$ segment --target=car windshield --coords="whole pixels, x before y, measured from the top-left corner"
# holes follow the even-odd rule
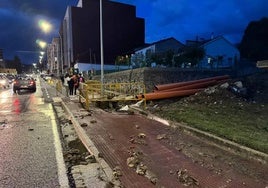
[[[32,77],[24,76],[19,76],[15,78],[17,79],[15,80],[33,80],[33,78]]]

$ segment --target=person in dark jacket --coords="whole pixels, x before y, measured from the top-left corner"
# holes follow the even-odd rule
[[[77,90],[79,86],[78,76],[77,75],[73,75],[72,80],[73,78],[74,84],[74,95],[76,95],[77,94]]]
[[[69,91],[69,95],[73,95],[74,87],[74,81],[73,76],[70,75],[70,80],[68,81]]]

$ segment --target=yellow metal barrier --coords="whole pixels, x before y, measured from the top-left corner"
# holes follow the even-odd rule
[[[88,81],[88,82],[80,84],[80,88],[79,89],[80,93],[79,97],[79,101],[84,104],[87,109],[89,109],[89,107],[92,102],[103,101],[136,101],[141,100],[143,99],[137,97],[138,95],[146,93],[145,92],[145,85],[142,83],[113,83],[103,84],[103,86],[100,82],[94,81]]]
[[[56,90],[61,93],[63,92],[62,89],[62,84],[61,80],[56,80]]]

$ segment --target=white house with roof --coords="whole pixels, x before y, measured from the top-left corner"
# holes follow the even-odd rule
[[[220,36],[206,42],[200,46],[200,47],[204,49],[205,53],[205,57],[200,61],[199,66],[201,68],[229,68],[234,66],[236,62],[240,61],[240,53],[238,49],[235,46],[222,36]]]
[[[146,63],[146,60],[153,54],[161,54],[166,52],[169,51],[169,50],[175,52],[173,53],[178,53],[184,46],[184,44],[183,44],[174,38],[172,37],[165,39],[152,43],[140,48],[140,49],[135,50],[134,54],[131,55],[131,62],[133,66],[141,66],[142,63]],[[152,64],[151,66],[153,66]]]

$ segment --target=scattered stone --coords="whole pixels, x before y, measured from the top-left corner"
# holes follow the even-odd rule
[[[226,183],[231,183],[232,181],[232,179],[228,179],[227,181],[226,179]]]
[[[179,170],[177,174],[178,174],[178,180],[182,183],[183,183],[184,186],[198,186],[199,184],[199,182],[194,178],[189,175],[187,169],[182,169],[184,170]]]
[[[116,166],[113,170],[113,176],[116,178],[120,178],[118,177],[122,176],[122,171],[120,167],[118,166]]]
[[[138,158],[134,156],[130,156],[132,157],[127,158],[127,165],[131,168],[132,168],[136,167],[139,163],[140,162]]]
[[[140,129],[140,126],[139,125],[135,125],[136,130],[137,129]]]
[[[85,160],[89,163],[96,163],[97,162],[95,156],[93,155],[89,155],[85,157]]]
[[[139,163],[137,166],[136,171],[137,174],[141,175],[145,175],[147,170],[147,165],[146,167],[143,163]]]
[[[33,128],[29,128],[28,131],[34,131],[34,129]]]
[[[121,111],[128,111],[129,110],[129,106],[127,105],[118,110]]]
[[[89,125],[87,123],[83,123],[82,122],[81,127],[87,127]]]
[[[158,140],[167,139],[166,134],[159,134],[161,135],[157,135],[156,139]]]
[[[211,87],[207,88],[203,91],[208,94],[212,94],[216,92],[216,91],[215,87]]]
[[[225,83],[219,86],[221,87],[219,88],[226,89],[229,87],[229,83],[225,82],[227,83]]]
[[[138,138],[145,138],[146,136],[147,135],[143,133],[139,133],[138,136]]]
[[[110,140],[114,140],[114,137],[110,134],[109,133],[109,138]]]
[[[241,81],[238,81],[233,84],[239,88],[243,88],[243,85]]]
[[[81,161],[80,164],[81,165],[87,165],[89,163],[85,161]]]
[[[145,176],[145,177],[151,181],[151,183],[153,183],[155,185],[157,183],[158,179],[156,175],[149,170],[147,169]]]
[[[1,120],[0,123],[1,124],[7,124],[7,119],[3,119],[5,120]]]
[[[93,124],[96,123],[98,122],[95,120],[92,120],[89,122]]]
[[[104,154],[102,153],[98,153],[98,157],[101,158],[105,157],[104,156]]]

